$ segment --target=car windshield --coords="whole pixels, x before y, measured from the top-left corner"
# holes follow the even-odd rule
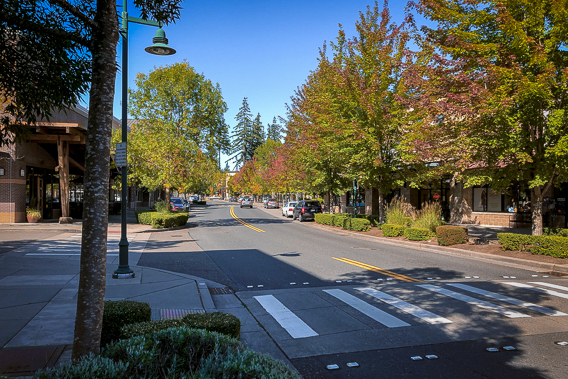
[[[294,207],[298,204],[295,202],[290,202],[288,206],[290,207]]]
[[[172,202],[178,204],[178,203],[183,204],[183,201],[180,199],[171,199]]]
[[[268,201],[272,202],[276,202],[278,200],[274,199],[269,199]]]
[[[306,201],[304,206],[308,207],[319,206],[320,206],[320,203],[317,201]]]

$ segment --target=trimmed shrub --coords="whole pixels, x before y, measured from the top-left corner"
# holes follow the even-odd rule
[[[189,327],[199,329],[205,329],[209,331],[212,331],[227,335],[236,339],[240,339],[240,332],[241,324],[239,319],[235,316],[229,313],[213,312],[214,313],[192,314],[188,314],[182,318],[182,322]]]
[[[346,213],[337,213],[333,215],[333,226],[343,227],[344,223],[344,219],[353,217],[351,216],[353,215]]]
[[[118,340],[121,336],[121,330],[125,325],[147,321],[151,321],[151,309],[148,303],[144,302],[139,302],[127,300],[120,300],[116,301],[105,301],[104,306],[101,337],[101,347],[113,341]]]
[[[417,241],[421,241],[428,240],[432,238],[433,234],[429,229],[423,228],[416,228],[412,227],[404,230],[404,237],[405,237],[410,240]]]
[[[166,213],[156,212],[151,215],[151,224],[153,228],[169,228],[173,227],[182,226],[186,224],[189,217],[189,212],[168,212]]]
[[[568,229],[554,228],[543,228],[543,235],[552,236],[568,237]]]
[[[436,228],[436,235],[439,245],[446,246],[465,243],[468,241],[468,232],[467,228],[459,226],[447,225],[443,225]]]
[[[169,212],[171,211],[171,207],[170,204],[169,204],[164,201],[161,201],[154,203],[154,207],[157,212]]]
[[[135,213],[136,219],[138,223],[147,225],[151,225],[151,222],[152,214],[156,212],[155,210],[136,210]]]
[[[121,332],[121,339],[126,339],[159,331],[177,327],[185,326],[181,320],[156,320],[152,321],[148,321],[131,324],[126,325],[122,327]]]
[[[525,250],[525,247],[531,244],[531,235],[518,234],[512,233],[498,233],[497,235],[499,243],[500,243],[502,250]]]
[[[427,202],[422,204],[422,209],[418,210],[416,216],[416,220],[412,221],[411,226],[414,228],[424,228],[428,229],[433,232],[436,232],[436,228],[444,224],[441,218],[442,211],[440,203],[436,202]]]
[[[370,230],[371,226],[370,225],[370,221],[364,218],[345,218],[344,221],[344,226],[343,228],[347,230],[360,231],[366,231]]]
[[[532,254],[547,255],[559,258],[568,258],[568,237],[552,236],[529,236],[533,238],[531,238],[532,245],[529,250]]]
[[[315,222],[324,225],[332,225],[333,221],[333,215],[324,213],[316,213],[315,216]]]
[[[251,351],[238,341],[222,334],[183,327],[179,327],[122,340],[109,345],[102,351],[100,356],[91,355],[80,360],[36,373],[35,377],[43,379],[54,378],[68,379],[99,378],[162,378],[166,377],[177,378],[255,378],[278,379],[300,379],[299,375],[283,362],[274,359],[267,355]]]
[[[383,232],[383,236],[388,237],[393,237],[402,236],[406,228],[407,227],[403,225],[389,224],[382,224],[381,228]]]

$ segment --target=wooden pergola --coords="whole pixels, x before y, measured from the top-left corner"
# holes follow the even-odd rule
[[[86,126],[79,122],[39,122],[33,125],[30,125],[31,135],[29,142],[42,145],[53,155],[57,154],[57,159],[58,165],[54,169],[59,172],[60,190],[61,214],[60,223],[68,223],[73,221],[70,215],[69,192],[69,175],[70,165],[74,168],[84,172],[84,156],[86,140]],[[56,144],[56,151],[52,146]]]

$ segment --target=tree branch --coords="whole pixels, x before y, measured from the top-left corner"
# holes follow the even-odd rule
[[[76,17],[84,23],[88,27],[93,28],[97,26],[94,20],[90,18],[79,10],[79,9],[68,2],[64,0],[48,0],[50,4],[56,5],[62,8]]]
[[[91,49],[91,41],[75,33],[72,33],[61,29],[57,29],[46,27],[40,23],[28,21],[24,19],[17,20],[11,20],[21,29],[45,35],[51,35],[67,39],[77,43],[87,48]],[[0,12],[0,17],[6,17],[6,15]]]

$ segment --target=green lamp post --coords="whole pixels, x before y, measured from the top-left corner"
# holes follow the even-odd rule
[[[153,40],[153,44],[145,49],[146,52],[156,55],[172,55],[176,53],[176,50],[167,45],[168,41],[162,28],[160,23],[153,21],[128,16],[127,11],[127,0],[123,0],[122,24],[121,33],[123,41],[122,48],[122,139],[122,143],[127,147],[127,137],[128,129],[127,125],[128,103],[128,95],[127,91],[128,83],[128,23],[132,22],[145,25],[155,26],[159,28]],[[125,164],[121,169],[122,182],[121,195],[121,238],[119,244],[119,266],[113,273],[112,277],[116,279],[127,278],[134,278],[135,274],[128,264],[128,249],[129,245],[127,237],[127,219],[126,215],[127,211],[127,167]]]

